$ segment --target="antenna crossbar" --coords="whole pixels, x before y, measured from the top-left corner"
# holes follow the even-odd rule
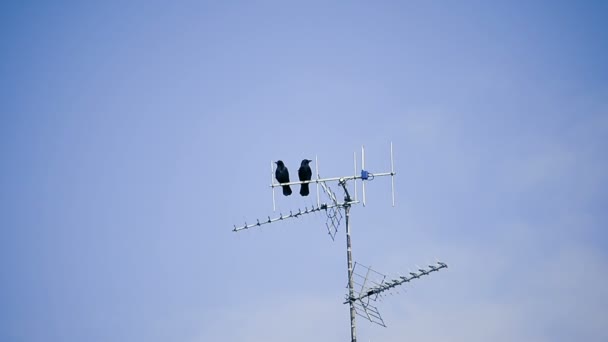
[[[342,180],[346,181],[359,179],[366,180],[373,180],[374,177],[391,176],[396,175],[396,172],[372,173],[365,171],[365,176],[352,176],[336,177],[317,179],[313,179],[306,181],[299,181],[280,183],[276,183],[272,180],[271,188],[282,186],[291,185],[305,184],[314,183],[321,183],[335,181],[342,181]]]

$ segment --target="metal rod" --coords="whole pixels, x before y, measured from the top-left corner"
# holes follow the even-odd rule
[[[344,205],[345,211],[346,238],[347,248],[347,253],[348,275],[349,283],[348,281],[349,294],[349,298],[354,298],[353,273],[352,254],[351,247],[350,224],[350,202]],[[355,317],[356,313],[354,301],[350,301],[350,313],[351,335],[351,342],[356,342],[356,319]]]
[[[366,204],[366,193],[365,188],[366,190],[365,181],[366,180],[362,180],[362,188],[363,206],[367,205]],[[361,166],[362,170],[365,170],[365,155],[364,146],[362,145],[361,149],[361,153],[362,157],[361,158]]]
[[[297,181],[281,183],[274,183],[274,182],[269,186],[272,187],[276,187],[288,185],[308,184],[309,183],[317,183],[333,181],[338,181],[342,179],[351,180],[355,178],[354,176],[349,176],[345,177],[339,177],[325,178],[313,179],[306,181]],[[362,178],[359,176],[357,176],[357,178]],[[390,172],[386,174],[390,175]]]
[[[397,174],[394,172],[384,172],[382,173],[369,173],[370,177],[373,179],[375,177],[389,176],[393,176]],[[360,176],[355,177],[358,179],[359,179],[362,177]]]
[[[274,163],[271,159],[271,179],[271,183],[275,182],[274,181]],[[273,211],[274,213],[276,210],[275,197],[274,186],[272,189]]]
[[[316,186],[317,204],[317,206],[320,206],[320,202],[319,185],[318,181],[319,177],[319,171],[318,156],[315,155],[316,176],[317,180]]]
[[[357,165],[356,152],[353,152],[354,160],[354,177],[358,176],[357,175]],[[357,200],[358,199],[357,194],[357,183],[355,178],[354,184],[354,188],[355,200]]]
[[[395,199],[394,180],[394,170],[393,151],[393,145],[392,140],[390,144],[391,162],[391,177],[392,197],[392,205],[394,208],[395,204]]]
[[[344,180],[348,181],[358,179],[363,179],[360,175],[358,176],[354,176],[336,177],[326,178],[312,179],[308,181],[298,181],[281,183],[277,183],[271,182],[273,183],[269,186],[273,188],[281,186],[290,185],[294,185],[314,183],[318,183],[336,181]],[[372,179],[375,177],[392,176],[397,174],[394,172],[385,172],[381,173],[369,173],[370,179]]]

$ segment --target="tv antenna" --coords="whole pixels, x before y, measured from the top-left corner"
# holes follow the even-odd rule
[[[340,177],[320,178],[318,157],[315,157],[315,173],[316,177],[309,180],[289,182],[275,182],[275,162],[271,160],[271,182],[273,211],[276,211],[275,187],[280,187],[315,183],[317,203],[310,208],[292,210],[287,214],[280,213],[278,217],[263,219],[257,219],[254,224],[245,222],[242,226],[234,226],[233,231],[236,232],[321,211],[326,213],[326,225],[328,232],[333,241],[343,218],[345,223],[348,275],[348,293],[344,304],[349,304],[350,310],[351,342],[356,342],[356,315],[366,318],[371,322],[386,327],[376,306],[374,305],[377,299],[390,292],[396,287],[447,267],[447,264],[438,261],[436,265],[429,265],[429,269],[418,268],[419,273],[410,272],[410,276],[401,276],[391,280],[386,280],[386,276],[358,263],[353,264],[350,227],[350,210],[353,205],[361,203],[366,206],[366,183],[372,181],[377,177],[391,176],[391,192],[392,206],[395,207],[394,177],[396,173],[394,169],[393,146],[391,141],[390,148],[390,156],[391,168],[390,172],[373,173],[365,169],[365,147],[361,146],[361,170],[359,171],[357,163],[357,152],[353,153],[354,165],[354,174]],[[341,202],[328,185],[336,182],[341,187],[344,195]],[[351,180],[354,185],[354,197],[352,197],[347,185]],[[361,181],[361,201],[359,200],[357,190],[357,181]],[[321,190],[327,197],[329,202],[321,202],[320,195]],[[355,271],[356,266],[360,267]]]

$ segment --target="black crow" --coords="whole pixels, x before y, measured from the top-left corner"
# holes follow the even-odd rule
[[[276,180],[280,183],[288,183],[290,182],[289,177],[289,173],[287,168],[284,164],[283,161],[280,160],[276,162],[277,166],[275,173]],[[283,191],[283,195],[288,196],[292,194],[292,191],[289,185],[284,185],[286,186],[282,186]]]
[[[312,174],[311,168],[310,168],[309,164],[312,160],[311,160],[306,159],[302,160],[301,165],[298,171],[299,179],[301,181],[307,181],[311,180]],[[309,183],[305,183],[307,184],[301,184],[300,192],[301,196],[308,196],[309,194]]]

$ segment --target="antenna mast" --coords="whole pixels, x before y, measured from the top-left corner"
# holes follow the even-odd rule
[[[351,204],[350,206],[351,199],[347,189],[345,180],[340,180],[340,184],[344,190],[345,196],[345,201],[346,205],[344,206],[345,212],[345,217],[347,253],[348,278],[349,280],[348,284],[349,298],[354,297],[353,270],[352,251],[350,229],[350,212]],[[355,316],[356,312],[354,302],[350,302],[350,313],[351,335],[351,342],[356,342],[356,323]]]

